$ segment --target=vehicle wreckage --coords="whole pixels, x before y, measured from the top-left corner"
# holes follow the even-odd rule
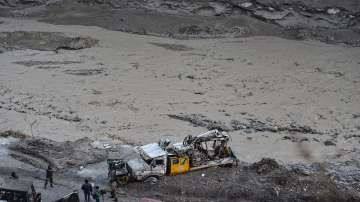
[[[115,156],[111,157],[107,160],[109,177],[111,182],[115,181],[120,184],[125,184],[131,181],[155,182],[164,176],[174,175],[191,171],[217,166],[232,166],[238,164],[238,160],[228,144],[230,139],[229,135],[224,132],[221,132],[217,130],[212,130],[196,136],[189,135],[182,142],[173,144],[168,140],[161,140],[157,143],[153,143],[132,148],[136,154],[136,155],[130,158],[119,158]]]
[[[41,202],[41,194],[36,192],[32,182],[22,180],[18,180],[6,179],[0,178],[0,201],[9,201],[30,202]]]
[[[0,178],[0,202],[40,202],[42,201],[41,197],[41,193],[37,192],[36,191],[32,182],[30,181],[15,179]],[[80,200],[77,191],[74,191],[59,199],[54,202],[79,202]]]

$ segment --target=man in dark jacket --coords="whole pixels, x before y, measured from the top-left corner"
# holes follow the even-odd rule
[[[12,172],[11,175],[11,177],[9,178],[14,179],[18,179],[18,177],[16,173],[14,172]]]
[[[49,165],[46,171],[46,179],[45,181],[44,188],[45,190],[49,181],[50,183],[50,187],[53,187],[53,174],[54,170],[52,169],[51,165]]]
[[[85,199],[85,202],[89,202],[90,201],[90,197],[92,192],[92,186],[88,181],[87,179],[86,179],[84,184],[82,185],[81,189],[83,190]]]

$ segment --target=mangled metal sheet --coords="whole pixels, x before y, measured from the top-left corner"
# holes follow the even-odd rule
[[[23,180],[17,180],[2,178],[0,178],[0,189],[2,189],[14,191],[26,192],[30,190],[31,190],[32,182],[27,181]]]
[[[153,159],[151,158],[156,158],[158,157],[167,155],[167,152],[162,149],[159,145],[158,143],[153,143],[145,145],[139,147],[139,151],[147,157]]]
[[[229,138],[229,137],[225,132],[221,132],[217,130],[212,130],[201,134],[194,137],[193,136],[193,141],[208,141],[216,139],[221,140],[228,140]]]
[[[175,150],[180,151],[185,151],[190,149],[190,147],[188,146],[186,146],[182,143],[174,143],[172,146]]]
[[[190,146],[186,146],[182,143],[176,143],[172,144],[169,148],[168,146],[167,150],[170,155],[182,155],[186,153],[188,151],[192,149]]]
[[[150,170],[150,167],[143,159],[139,158],[135,158],[130,160],[127,162],[127,164],[131,169],[131,170],[135,172],[140,171]]]
[[[198,135],[195,137],[200,138],[204,138],[206,137],[213,138],[217,137],[215,138],[219,138],[223,137],[226,138],[229,136],[227,135],[226,134],[226,133],[218,131],[219,130],[212,130]]]

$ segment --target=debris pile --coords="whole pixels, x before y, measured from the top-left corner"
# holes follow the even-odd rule
[[[16,31],[14,32],[0,32],[0,46],[4,47],[7,49],[30,49],[44,51],[56,51],[61,49],[70,50],[77,50],[82,49],[89,48],[97,44],[98,40],[88,37],[68,37],[63,34],[55,32],[39,32],[29,31],[31,32],[23,31]]]
[[[217,130],[229,132],[230,131],[243,131],[247,133],[258,132],[271,132],[275,133],[284,132],[292,133],[315,134],[322,134],[322,132],[311,128],[312,127],[299,125],[295,123],[292,123],[286,126],[282,126],[273,124],[274,123],[260,121],[252,118],[246,118],[245,121],[231,120],[230,123],[224,123],[226,122],[212,120],[203,115],[199,114],[180,114],[176,115],[170,114],[168,116],[171,118],[189,122],[195,126],[202,127],[206,128],[210,130],[217,129]]]
[[[12,138],[23,139],[28,138],[29,136],[19,131],[7,130],[9,131],[0,132],[0,137],[5,138],[14,137]]]
[[[62,46],[57,47],[57,50],[61,49],[70,50],[77,50],[81,49],[90,48],[96,44],[97,44],[98,41],[95,39],[88,37],[74,37],[76,38],[72,38],[65,40],[65,44]]]
[[[311,176],[317,173],[321,173],[322,175],[320,177],[329,179],[339,187],[341,187],[347,190],[351,190],[357,192],[358,196],[360,193],[360,172],[359,161],[355,159],[351,159],[353,160],[349,160],[342,162],[338,162],[334,163],[330,162],[324,163],[313,163],[309,165],[299,164],[287,164],[286,169],[290,171],[299,175],[306,176]]]
[[[71,69],[65,70],[64,73],[72,75],[83,76],[89,76],[101,74],[105,72],[105,70],[100,68],[101,69],[75,69],[77,70]]]
[[[143,184],[128,184],[128,193],[135,196],[156,198],[165,201],[199,201],[203,201],[210,198],[215,201],[358,201],[360,197],[359,193],[345,189],[343,187],[335,185],[331,179],[319,171],[315,171],[306,175],[299,173],[280,165],[273,159],[264,159],[253,164],[247,164],[241,163],[239,167],[229,168],[201,170],[203,171],[189,173],[185,175],[164,178],[164,181],[155,185]],[[259,170],[261,170],[261,174],[258,174]]]
[[[231,131],[232,129],[227,126],[224,122],[211,120],[206,117],[206,116],[199,114],[181,114],[177,115],[169,114],[168,116],[171,118],[189,122],[195,126],[207,128],[207,129],[212,130],[216,129],[222,131]]]
[[[236,120],[232,120],[231,123],[232,128],[234,128],[234,130],[251,129],[257,132],[259,131],[262,132],[266,131],[269,132],[275,132],[273,133],[280,132],[298,133],[309,134],[322,134],[322,132],[315,130],[308,126],[297,125],[296,123],[291,123],[287,126],[282,126],[274,125],[270,123],[264,122],[250,118],[246,118],[247,122],[241,122]]]
[[[251,165],[250,168],[254,170],[259,174],[267,174],[272,171],[280,168],[279,164],[273,159],[269,158],[263,158],[262,160]]]
[[[0,5],[3,6],[13,7],[20,6],[34,6],[43,4],[47,1],[49,0],[0,0]]]
[[[150,44],[161,47],[168,50],[177,51],[189,51],[193,50],[193,48],[180,44],[175,44],[159,43],[151,42]]]
[[[165,20],[158,21],[165,29],[161,28],[155,29],[135,20],[137,19],[128,20],[124,23],[131,26],[116,25],[116,30],[120,30],[145,34],[158,34],[165,36],[180,38],[197,38],[210,37],[233,36],[270,35],[294,39],[316,39],[328,43],[343,43],[354,46],[360,46],[360,35],[358,31],[360,6],[359,1],[355,0],[336,1],[336,0],[309,1],[305,0],[282,0],[278,1],[260,0],[241,0],[221,1],[217,0],[203,1],[192,1],[188,0],[178,1],[160,0],[155,3],[150,3],[149,1],[129,0],[124,1],[116,0],[103,1],[91,0],[82,0],[82,4],[90,5],[101,4],[110,9],[121,10],[130,8],[139,10],[143,9],[152,11],[155,19],[157,17],[155,13],[171,14],[173,15]],[[186,20],[174,17],[174,14],[188,17],[195,16],[190,22]],[[168,21],[178,21],[176,26]],[[227,19],[219,19],[219,16],[224,17],[230,17]],[[106,26],[106,23],[101,25],[99,26]],[[232,20],[229,18],[234,18],[237,20]]]

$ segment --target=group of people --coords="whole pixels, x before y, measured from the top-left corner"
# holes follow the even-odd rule
[[[91,199],[91,195],[96,202],[100,202],[100,196],[103,194],[100,191],[99,186],[95,186],[95,190],[93,190],[92,186],[87,179],[86,179],[84,184],[83,184],[81,188],[83,191],[85,199],[86,202],[89,202]]]
[[[84,194],[85,202],[89,202],[91,199],[91,195],[96,202],[100,202],[100,196],[104,194],[105,193],[101,193],[99,186],[95,186],[95,188],[93,191],[93,186],[91,185],[87,179],[86,179],[84,183],[81,187],[82,190]],[[53,175],[54,171],[50,165],[49,165],[46,171],[46,177],[44,187],[45,190],[46,188],[48,183],[50,183],[50,187],[53,187]]]

